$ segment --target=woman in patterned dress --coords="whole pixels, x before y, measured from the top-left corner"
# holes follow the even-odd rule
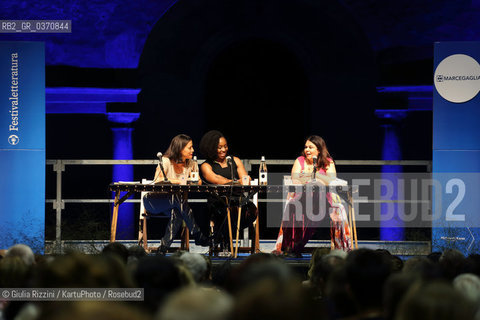
[[[296,159],[291,171],[292,181],[295,184],[306,184],[311,182],[314,176],[316,183],[327,186],[336,179],[336,172],[335,165],[332,158],[329,153],[324,140],[320,136],[312,135],[306,139],[302,155]],[[291,204],[299,201],[305,205],[305,193],[289,193],[287,199],[284,216],[277,241],[276,250],[272,253],[291,255],[301,258],[301,254],[306,244],[316,231],[318,224],[307,217],[310,212],[301,212],[302,220],[298,221],[298,213],[293,210]],[[341,249],[347,251],[352,250],[351,232],[348,224],[346,212],[338,195],[327,190],[326,197],[330,207],[329,209],[332,249]],[[314,156],[318,160],[314,165]],[[316,172],[313,175],[314,167]]]

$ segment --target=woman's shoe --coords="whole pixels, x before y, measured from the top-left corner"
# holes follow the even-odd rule
[[[232,255],[230,251],[226,250],[223,250],[218,253],[218,257],[227,258],[232,257]]]
[[[283,252],[283,257],[288,258],[303,258],[302,254],[293,250],[292,250],[289,248]]]
[[[285,252],[283,256],[286,258],[294,258],[296,259],[303,258],[303,255],[301,253],[289,252]]]
[[[165,256],[168,250],[168,248],[163,245],[161,245],[157,248],[156,253],[158,255]]]
[[[211,241],[210,241],[209,237],[205,236],[203,233],[200,232],[194,235],[195,242],[195,245],[200,246],[210,246]]]
[[[279,250],[274,250],[270,253],[273,255],[278,256],[282,256],[283,254],[283,252]]]

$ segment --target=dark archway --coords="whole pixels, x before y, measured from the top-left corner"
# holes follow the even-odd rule
[[[256,158],[268,151],[268,158],[293,158],[298,154],[298,150],[285,148],[286,144],[285,139],[287,135],[289,140],[301,142],[310,129],[306,121],[306,116],[309,112],[308,93],[308,80],[302,67],[294,55],[279,44],[262,39],[253,39],[233,44],[218,55],[211,66],[207,77],[205,95],[205,113],[207,129],[217,129],[224,133],[233,147],[235,152],[246,158]]]
[[[246,0],[242,1],[218,0],[194,1],[180,0],[161,17],[152,30],[146,42],[138,67],[142,91],[139,95],[139,105],[142,115],[137,131],[136,158],[148,157],[160,150],[164,150],[172,136],[181,132],[189,133],[197,143],[205,131],[214,127],[221,129],[211,118],[211,112],[223,107],[223,100],[227,99],[231,105],[244,104],[248,114],[226,116],[223,125],[231,123],[228,118],[235,118],[236,125],[228,125],[225,135],[248,148],[255,136],[265,140],[275,139],[276,143],[262,145],[262,152],[266,157],[291,158],[302,146],[303,141],[298,141],[300,135],[317,134],[324,136],[335,158],[352,159],[372,156],[367,155],[376,144],[372,143],[374,120],[376,68],[373,53],[365,36],[349,11],[336,1],[324,2],[309,0]],[[227,90],[228,83],[221,83],[221,77],[236,78],[235,70],[245,72],[247,77],[258,77],[264,85],[264,91],[245,90],[243,96],[240,91]],[[262,67],[266,65],[272,68],[283,59],[289,62],[282,67],[294,79],[288,79],[284,86],[268,75]],[[279,121],[268,121],[269,126],[263,127],[254,123],[259,113],[272,114],[282,117]],[[250,136],[241,130],[243,119],[249,120],[248,129],[257,131]],[[282,106],[290,106],[300,115],[299,119]],[[247,56],[246,70],[242,70],[241,55]],[[260,52],[268,53],[260,58],[266,61],[263,65],[256,60]],[[267,94],[272,96],[265,102],[259,101]],[[285,94],[286,89],[293,92],[292,98]],[[258,157],[262,154],[251,154],[247,157]],[[222,63],[229,64],[222,72]],[[295,124],[284,124],[284,119]],[[245,82],[243,86],[257,84]],[[282,103],[276,110],[275,103]]]

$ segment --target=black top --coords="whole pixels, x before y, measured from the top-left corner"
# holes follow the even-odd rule
[[[209,164],[212,168],[212,171],[216,174],[228,179],[232,180],[231,172],[232,170],[229,164],[227,167],[223,168],[222,167],[218,162],[210,160],[206,160],[205,162]],[[235,180],[238,180],[239,178],[237,170],[237,166],[232,156],[233,175],[234,173]]]

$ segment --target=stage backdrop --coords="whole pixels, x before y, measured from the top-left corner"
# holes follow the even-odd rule
[[[468,254],[479,251],[480,247],[480,135],[480,66],[480,42],[439,42],[434,45],[434,77],[433,108],[433,182],[436,186],[433,193],[433,215],[432,245],[434,251],[442,251],[447,248],[453,248],[461,250],[464,254]]]
[[[35,252],[42,253],[44,249],[45,211],[45,64],[44,42],[0,42],[0,99],[1,103],[0,134],[0,249],[5,249],[16,243],[23,243],[31,246]]]

